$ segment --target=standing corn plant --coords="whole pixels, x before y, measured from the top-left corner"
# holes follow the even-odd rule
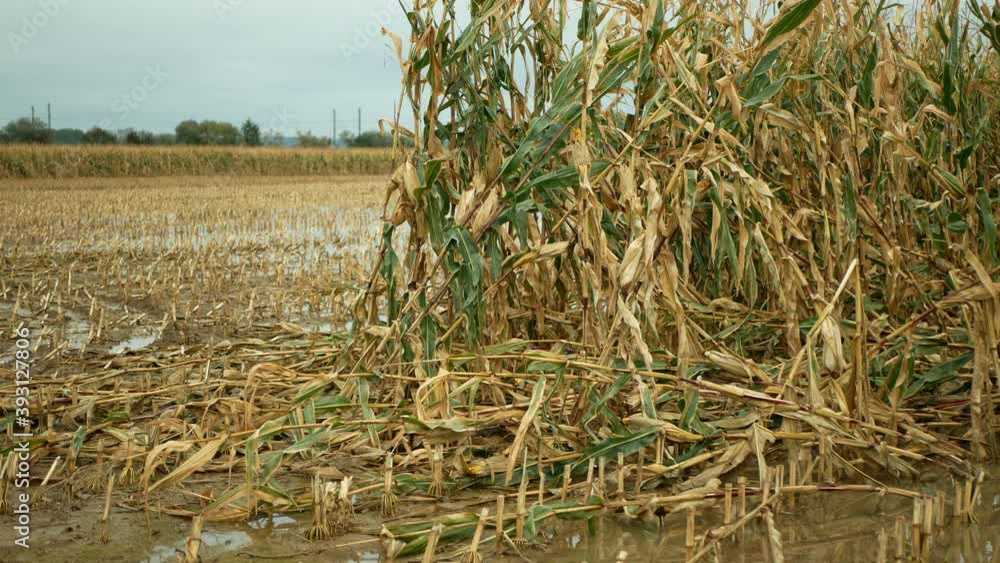
[[[408,47],[391,33],[403,75],[402,112],[411,112],[416,131],[395,128],[418,148],[392,176],[380,262],[355,310],[360,332],[341,365],[374,376],[403,372],[434,388],[423,395],[395,384],[392,393],[435,405],[429,416],[449,419],[461,405],[468,416],[481,401],[505,404],[524,396],[487,377],[498,372],[530,372],[551,378],[564,405],[539,415],[550,425],[582,425],[593,440],[622,433],[628,417],[679,418],[683,428],[712,438],[708,418],[725,416],[727,403],[702,398],[705,382],[730,383],[895,432],[899,411],[952,393],[982,397],[992,386],[988,375],[956,388],[965,363],[960,343],[971,338],[971,316],[991,317],[987,346],[996,344],[997,65],[971,42],[957,2],[929,2],[912,16],[884,2],[840,4],[815,0],[784,4],[724,2],[580,2],[578,23],[571,27],[567,1],[477,1],[460,14],[456,1],[416,1],[407,15],[412,28]],[[993,407],[969,408],[972,448],[979,458],[992,446]],[[478,374],[475,386],[448,376],[457,369]],[[595,382],[566,382],[568,372],[594,375]],[[802,422],[786,416],[784,426],[799,430]],[[821,435],[832,429],[808,422]]]

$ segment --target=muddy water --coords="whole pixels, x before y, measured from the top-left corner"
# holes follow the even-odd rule
[[[776,510],[775,524],[780,532],[785,562],[852,563],[877,561],[880,535],[885,535],[890,562],[894,560],[896,520],[903,520],[903,544],[909,555],[912,500],[898,497],[850,493],[821,493],[786,500]],[[110,544],[98,542],[100,503],[71,507],[54,502],[35,511],[31,556],[0,551],[0,561],[83,561],[172,563],[184,548],[190,522],[165,516],[151,515],[148,528],[142,513],[114,510],[109,528]],[[546,563],[685,562],[685,515],[673,515],[649,521],[628,520],[618,515],[609,515],[589,523],[549,523],[544,527],[536,545],[527,547],[519,557],[496,558],[491,545],[483,548],[484,561],[538,561]],[[311,543],[303,539],[310,523],[307,515],[291,514],[262,517],[245,524],[206,525],[201,551],[205,563],[234,563],[257,560],[281,563],[311,562],[382,563],[379,538],[359,535],[342,536],[328,542]],[[976,505],[976,521],[965,525],[950,521],[934,532],[924,562],[1000,563],[1000,481],[987,481]],[[721,544],[718,561],[730,563],[766,563],[772,561],[767,549],[767,536],[759,523],[753,523]],[[947,482],[902,483],[903,487],[929,494],[952,487]],[[719,524],[717,510],[710,510],[697,518],[698,534]],[[443,546],[441,553],[452,553],[457,546]]]
[[[851,563],[877,561],[880,534],[885,534],[889,561],[893,561],[896,545],[894,530],[897,518],[903,518],[903,543],[908,555],[911,543],[912,500],[895,497],[837,493],[813,495],[796,499],[794,507],[787,502],[777,512],[775,522],[781,536],[784,562]],[[656,521],[637,522],[607,517],[590,525],[565,525],[553,530],[553,548],[544,557],[545,563],[652,562],[685,562],[686,516],[672,515]],[[948,523],[942,528],[936,528],[925,561],[975,563],[1000,563],[1000,483],[993,482],[984,487],[983,496],[977,508],[978,521],[971,524]],[[759,522],[721,543],[719,561],[735,563],[770,563],[766,531]],[[706,527],[721,524],[716,518],[698,518],[698,534],[704,533]]]

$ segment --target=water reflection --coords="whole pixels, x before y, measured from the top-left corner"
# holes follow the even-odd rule
[[[233,551],[245,548],[253,544],[251,537],[246,533],[237,531],[233,532],[220,532],[204,531],[202,535],[202,552],[211,552],[212,550]],[[171,546],[155,546],[143,563],[176,563],[179,554],[183,554],[186,541],[181,541]]]
[[[781,534],[785,561],[804,561],[820,563],[850,563],[878,561],[880,534],[886,537],[888,560],[892,562],[896,544],[894,536],[897,518],[902,520],[902,541],[908,555],[911,538],[912,501],[906,498],[869,494],[830,493],[785,500],[776,514],[776,525]],[[547,563],[650,562],[685,562],[686,515],[670,515],[664,518],[643,522],[608,516],[591,523],[567,523],[556,526],[550,533],[554,547],[544,558]],[[943,527],[936,528],[930,542],[928,561],[950,561],[968,563],[995,563],[997,559],[996,545],[1000,538],[1000,482],[986,482],[976,510],[977,521],[967,524],[950,521]],[[758,521],[720,544],[719,560],[736,563],[770,563],[766,542],[766,531]],[[721,524],[715,512],[698,517],[698,535]],[[947,490],[947,484],[911,484],[909,488],[929,492],[935,489]]]
[[[130,352],[138,351],[146,348],[158,341],[159,335],[155,333],[143,333],[133,335],[110,348],[111,355],[119,355]]]

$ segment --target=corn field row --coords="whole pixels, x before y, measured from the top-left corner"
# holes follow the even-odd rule
[[[140,147],[0,145],[0,180],[40,178],[66,179],[96,177],[242,176],[284,176],[365,175],[388,174],[394,167],[394,158],[390,150],[374,149],[302,149],[223,147]]]

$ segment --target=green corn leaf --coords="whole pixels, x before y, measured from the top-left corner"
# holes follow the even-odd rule
[[[773,24],[769,28],[762,45],[767,46],[781,36],[794,30],[805,21],[820,4],[820,0],[802,0],[792,7]]]
[[[602,458],[609,459],[615,458],[620,453],[624,455],[630,455],[654,442],[659,428],[651,426],[627,435],[611,437],[588,447],[581,452],[581,456],[573,465],[573,472],[585,469],[591,459],[598,459]]]

